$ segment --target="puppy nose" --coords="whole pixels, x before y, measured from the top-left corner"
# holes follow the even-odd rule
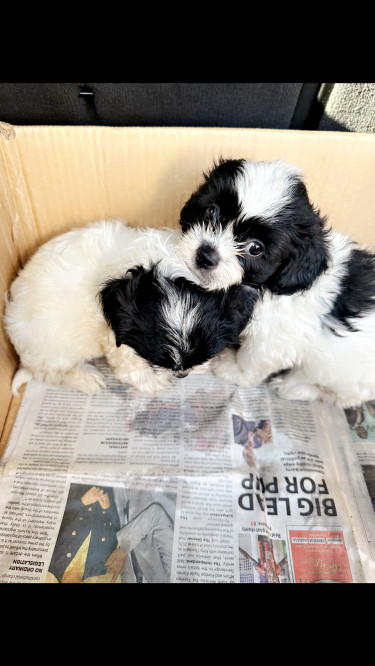
[[[220,258],[218,253],[214,247],[207,243],[203,243],[198,249],[196,255],[196,264],[198,268],[212,268],[218,265]]]
[[[174,372],[174,376],[178,378],[182,378],[186,377],[189,373],[189,370],[179,370]]]

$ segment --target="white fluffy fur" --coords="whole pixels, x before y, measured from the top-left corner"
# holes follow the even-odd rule
[[[168,388],[170,373],[161,369],[154,370],[128,346],[116,347],[114,335],[104,319],[97,297],[98,291],[108,277],[121,277],[130,268],[138,264],[146,266],[158,261],[162,273],[172,277],[181,275],[192,279],[191,273],[176,258],[176,248],[181,233],[177,230],[131,228],[122,220],[94,222],[82,228],[76,228],[49,241],[39,248],[11,285],[4,318],[5,329],[21,360],[21,365],[13,380],[12,390],[15,395],[21,385],[33,377],[52,383],[64,383],[89,394],[102,390],[106,386],[103,377],[89,361],[105,355],[119,381],[135,386],[143,392],[153,392]]]
[[[330,318],[329,313],[337,294],[340,277],[345,274],[345,262],[353,246],[352,240],[333,230],[330,235],[329,247],[331,258],[329,268],[317,278],[310,289],[290,295],[273,295],[268,291],[255,306],[253,317],[241,336],[241,346],[238,352],[227,350],[215,361],[214,372],[225,380],[245,387],[258,384],[272,373],[292,367],[292,371],[284,377],[277,378],[272,381],[281,396],[290,399],[312,400],[323,399],[344,407],[357,405],[364,401],[375,398],[375,310],[351,322],[358,330],[354,333]],[[333,328],[338,335],[332,334]]]
[[[246,387],[256,385],[282,370],[289,370],[288,374],[280,375],[272,380],[280,395],[290,399],[325,399],[345,408],[375,398],[375,304],[349,323],[355,330],[351,330],[331,315],[342,286],[339,280],[348,273],[347,262],[351,251],[357,247],[349,238],[331,230],[325,239],[329,259],[328,268],[304,288],[281,292],[268,285],[265,277],[262,297],[256,302],[252,318],[240,337],[241,346],[238,351],[227,350],[214,360],[214,372],[227,381]],[[278,224],[293,224],[292,210],[298,225],[299,205],[304,201],[294,187],[303,176],[300,169],[284,160],[254,162],[243,159],[241,168],[231,174],[229,165],[227,187],[225,187],[225,170],[217,173],[214,168],[202,185],[202,192],[196,191],[192,196],[193,206],[190,220],[186,208],[181,218],[182,227],[186,226],[181,243],[181,253],[185,262],[206,290],[225,289],[243,279],[252,284],[251,263],[242,268],[237,255],[244,249],[243,255],[246,260],[246,243],[241,247],[237,237],[244,238],[245,223],[248,219],[248,241],[252,238],[252,219],[256,219],[269,228],[270,236]],[[206,204],[222,206],[222,200],[227,206],[224,230],[220,225],[206,226],[203,222]],[[202,268],[196,260],[202,243],[215,249],[219,258],[214,267]],[[229,194],[235,195],[238,201],[238,208],[233,204],[233,211],[225,197]],[[283,211],[289,211],[288,222],[283,222]],[[254,273],[256,277],[256,258],[253,258]]]
[[[177,296],[176,291],[171,289],[167,281],[161,280],[165,283],[164,287],[167,298],[167,302],[162,307],[165,320],[165,326],[168,330],[169,337],[174,338],[175,344],[170,345],[170,351],[176,364],[181,363],[181,355],[180,348],[187,350],[189,344],[188,337],[194,326],[195,321],[199,316],[199,310],[200,304],[192,305],[190,294],[185,294]]]
[[[243,269],[237,258],[247,243],[236,243],[233,234],[233,227],[238,220],[234,220],[225,227],[195,224],[184,234],[179,249],[181,257],[203,287],[209,290],[227,289],[230,285],[242,283],[243,275]],[[274,161],[246,162],[242,173],[237,174],[235,181],[235,187],[241,206],[241,218],[261,217],[268,221],[290,202],[292,194],[293,176],[300,175],[302,171],[297,167],[283,160]],[[217,267],[207,270],[196,268],[196,256],[198,248],[206,242],[218,252],[219,260]]]
[[[236,243],[233,237],[232,228],[233,224],[223,228],[218,226],[214,229],[209,225],[203,226],[199,225],[195,225],[185,233],[179,247],[180,256],[192,272],[197,278],[202,286],[210,290],[215,290],[226,289],[231,285],[241,283],[243,278],[243,270],[238,260],[237,255],[241,252],[242,246]],[[205,241],[209,241],[210,245],[217,251],[220,258],[220,263],[218,269],[211,269],[207,271],[196,269],[195,258],[198,249]]]
[[[242,215],[248,218],[255,217],[272,218],[290,202],[293,181],[290,176],[301,175],[301,169],[282,160],[273,161],[245,162],[243,173],[239,174],[236,179],[236,188],[242,208]]]

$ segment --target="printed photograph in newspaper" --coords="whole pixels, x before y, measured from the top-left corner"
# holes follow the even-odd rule
[[[348,408],[344,410],[345,414],[352,438],[354,442],[360,442],[366,440],[373,442],[375,442],[375,400],[371,400],[357,407]]]
[[[292,554],[295,583],[353,583],[343,532],[339,531],[299,529],[301,530],[289,530],[290,545]]]
[[[175,495],[156,491],[148,491],[118,487],[102,487],[73,483],[70,487],[63,517],[45,582],[50,583],[97,583],[101,582],[114,583],[170,583],[174,529]]]
[[[232,419],[234,442],[242,446],[243,446],[243,456],[248,464],[251,466],[256,466],[256,461],[253,449],[259,448],[263,445],[272,443],[272,433],[270,419],[257,419],[247,420],[236,414],[232,414]]]
[[[240,583],[291,583],[290,578],[285,540],[272,539],[266,535],[259,535],[239,534],[239,561]]]
[[[358,445],[359,450],[358,452],[364,479],[370,498],[372,506],[375,513],[375,467],[374,460],[373,445],[375,442],[375,400],[370,400],[357,407],[349,408],[344,410],[345,415],[351,437],[354,444]],[[362,454],[366,452],[366,456]]]

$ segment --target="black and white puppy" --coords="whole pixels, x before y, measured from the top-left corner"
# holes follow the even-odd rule
[[[228,381],[245,386],[255,385],[282,371],[274,382],[281,396],[291,399],[325,399],[344,407],[358,404],[375,396],[375,257],[371,251],[361,248],[350,238],[326,227],[326,220],[310,202],[300,169],[282,160],[253,162],[245,159],[221,160],[204,176],[204,180],[182,209],[180,221],[183,233],[181,253],[186,264],[207,290],[223,289],[240,282],[256,287],[259,295],[252,317],[242,335],[240,350],[227,350],[216,365],[215,373]]]
[[[190,369],[203,364],[227,347],[237,344],[239,335],[252,311],[255,298],[252,288],[235,286],[228,292],[208,293],[195,283],[191,273],[176,255],[181,234],[179,230],[131,228],[122,220],[103,220],[62,234],[42,245],[25,265],[10,287],[4,318],[5,329],[20,358],[20,367],[13,380],[12,391],[17,394],[19,387],[33,377],[53,384],[64,383],[89,394],[101,391],[105,386],[103,376],[89,361],[105,355],[117,379],[147,393],[168,389],[172,376],[185,376]]]

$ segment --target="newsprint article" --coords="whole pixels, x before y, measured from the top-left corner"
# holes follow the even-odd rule
[[[375,400],[344,412],[327,404],[284,400],[266,386],[244,389],[229,385],[208,372],[190,374],[186,379],[175,379],[167,392],[150,398],[114,380],[104,359],[96,363],[107,379],[107,390],[90,397],[68,387],[55,387],[35,381],[29,382],[0,468],[0,582],[5,583],[350,583],[375,583]]]

